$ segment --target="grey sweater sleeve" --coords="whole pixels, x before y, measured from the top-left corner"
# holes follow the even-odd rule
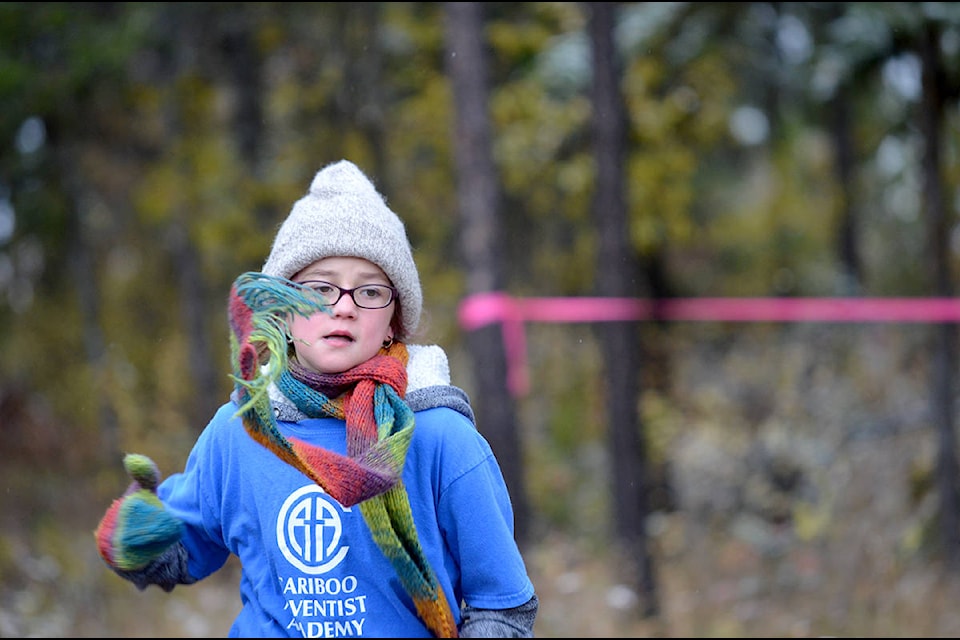
[[[462,621],[459,631],[460,638],[534,638],[533,629],[539,605],[538,597],[534,595],[528,602],[517,607],[506,609],[479,609],[464,605],[462,612]]]
[[[418,388],[407,393],[406,400],[411,409],[415,412],[427,409],[444,406],[454,409],[469,419],[472,423],[476,424],[475,416],[470,403],[468,395],[461,388],[447,384],[439,384],[431,386]]]
[[[133,583],[141,592],[153,583],[169,593],[178,584],[192,584],[197,581],[189,574],[187,567],[188,555],[185,547],[180,541],[166,549],[160,556],[145,567],[137,570],[122,570],[113,568],[114,572],[121,577]]]

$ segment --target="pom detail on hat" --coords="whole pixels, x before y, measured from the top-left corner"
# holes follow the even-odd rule
[[[308,193],[294,204],[288,217],[279,228],[270,253],[262,268],[264,274],[288,279],[309,265],[325,257],[358,257],[368,260],[381,268],[398,291],[401,310],[402,339],[409,338],[417,329],[422,309],[422,292],[419,277],[403,222],[388,206],[371,181],[351,162],[342,159],[319,170],[311,183]]]

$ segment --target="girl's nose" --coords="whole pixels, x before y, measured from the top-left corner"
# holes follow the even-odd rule
[[[347,294],[341,297],[333,306],[334,315],[356,315],[356,314],[358,308],[351,295]]]

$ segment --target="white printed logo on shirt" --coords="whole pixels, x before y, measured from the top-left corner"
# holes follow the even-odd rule
[[[349,508],[340,506],[327,496],[321,487],[311,483],[292,493],[283,504],[277,519],[277,538],[280,551],[291,564],[304,573],[315,575],[326,573],[342,562],[348,552],[349,546],[339,546],[342,534],[342,523],[339,509],[349,512]]]

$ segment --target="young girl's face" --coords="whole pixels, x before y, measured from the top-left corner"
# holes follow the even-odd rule
[[[384,308],[362,308],[354,301],[354,295],[366,307],[379,305],[391,295],[390,290],[381,287],[390,285],[389,279],[378,266],[364,259],[352,257],[329,257],[316,261],[290,278],[295,282],[302,283],[330,295],[332,301],[340,294],[335,287],[343,289],[358,289],[353,294],[345,293],[331,306],[332,314],[318,312],[307,318],[296,315],[288,322],[298,362],[309,369],[321,373],[341,373],[372,358],[393,334],[390,324],[396,307],[395,297]]]

